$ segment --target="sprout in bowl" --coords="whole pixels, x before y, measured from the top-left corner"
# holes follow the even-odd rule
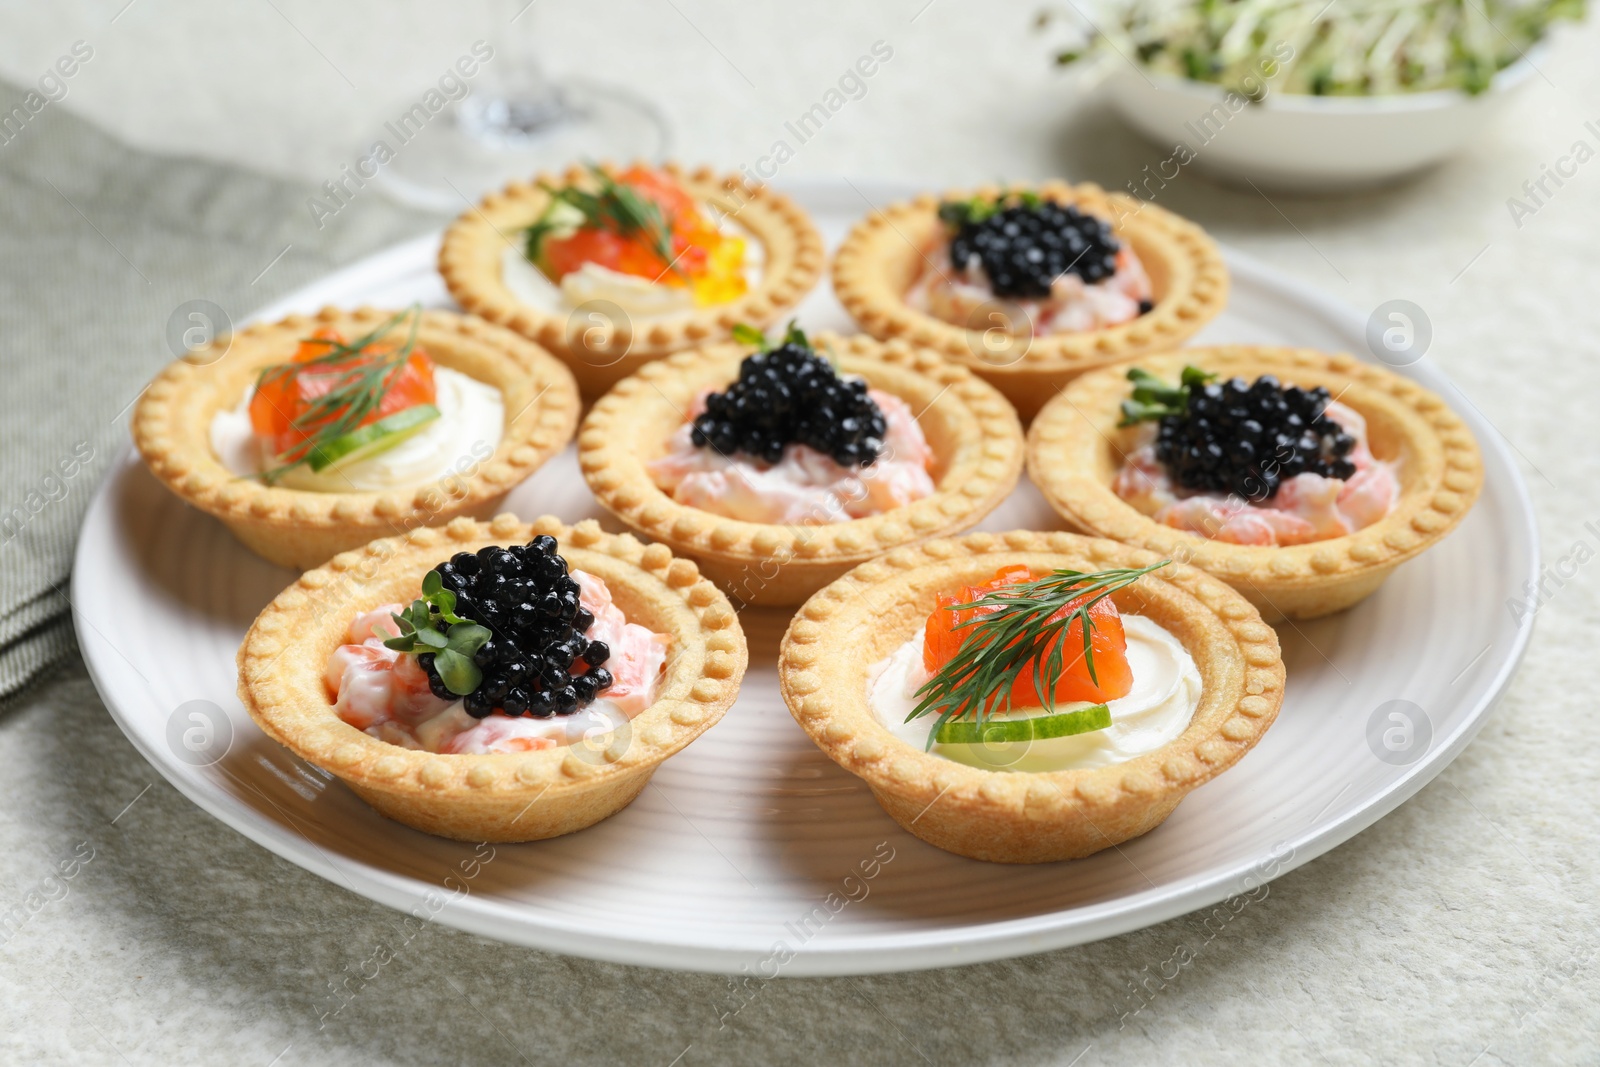
[[[1334,0],[1105,0],[1061,19],[1044,15],[1042,24],[1069,23],[1070,40],[1057,59],[1064,64],[1091,64],[1104,79],[1111,102],[1131,125],[1174,152],[1159,170],[1167,181],[1188,165],[1219,176],[1278,188],[1325,190],[1377,184],[1435,164],[1463,146],[1535,72],[1553,22],[1583,15],[1584,0]]]

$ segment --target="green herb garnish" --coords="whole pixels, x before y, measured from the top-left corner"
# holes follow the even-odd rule
[[[941,202],[938,208],[938,217],[953,231],[968,223],[978,224],[1008,207],[1017,206],[1037,209],[1044,201],[1035,191],[1023,189],[1007,192],[1003,191],[996,197],[973,197],[966,200]]]
[[[743,323],[738,323],[732,328],[731,335],[733,340],[741,344],[753,346],[763,353],[770,350],[771,346],[765,335],[759,328]]]
[[[549,236],[565,236],[584,227],[608,230],[622,236],[641,234],[671,272],[678,274],[672,249],[671,221],[665,217],[659,205],[624,183],[620,183],[599,166],[589,164],[588,169],[597,187],[594,193],[574,186],[556,187],[541,183],[540,187],[551,197],[543,213],[526,231],[525,256],[538,266],[543,262],[543,243]]]
[[[308,373],[337,375],[328,391],[314,399],[290,424],[308,436],[277,457],[280,465],[262,473],[260,477],[269,484],[293,468],[307,464],[320,471],[340,458],[325,450],[357,429],[365,418],[375,411],[403,372],[415,348],[421,313],[420,305],[413,305],[351,343],[318,338],[306,339],[306,343],[325,344],[330,351],[311,360],[271,365],[263,370],[257,380],[257,393],[285,378]],[[374,353],[367,350],[409,317],[410,323],[405,343],[391,352]]]
[[[818,355],[827,360],[837,374],[840,370],[839,356],[830,343],[825,342],[822,349],[815,348],[804,331],[797,326],[797,320],[791,319],[781,340],[774,345],[759,328],[744,323],[736,324],[732,329],[731,334],[734,341],[755,347],[758,353],[763,355],[786,345],[793,345]]]
[[[385,647],[404,653],[434,654],[434,667],[447,688],[456,696],[465,696],[473,692],[482,681],[482,671],[472,657],[493,635],[488,628],[454,614],[456,599],[454,592],[444,588],[438,570],[430,570],[422,580],[422,598],[416,600],[402,613],[390,613],[401,633],[384,640]]]
[[[1095,59],[1111,66],[1135,60],[1150,72],[1216,85],[1254,102],[1273,92],[1300,95],[1377,96],[1451,89],[1474,95],[1488,90],[1497,72],[1523,59],[1528,49],[1548,35],[1558,21],[1583,19],[1587,0],[1286,0],[1122,0],[1090,6],[1087,13],[1072,2],[1042,14],[1038,26],[1060,25],[1065,35],[1055,60],[1063,65]]]
[[[1171,562],[1163,561],[1142,569],[1121,568],[1089,573],[1060,568],[1043,578],[995,589],[972,602],[949,606],[948,610],[980,609],[976,615],[957,624],[954,630],[969,630],[953,657],[917,690],[918,702],[905,721],[931,714],[939,716],[927,742],[931,749],[940,729],[954,719],[968,717],[981,727],[992,715],[1010,712],[1012,683],[1022,671],[1033,669],[1035,691],[1041,707],[1054,708],[1054,690],[1066,667],[1063,651],[1066,633],[1074,623],[1082,626],[1083,658],[1090,680],[1098,684],[1091,643],[1094,624],[1089,612],[1093,604]]]
[[[1191,389],[1202,387],[1216,378],[1215,374],[1189,364],[1182,371],[1179,385],[1174,386],[1140,368],[1129,369],[1126,376],[1134,385],[1132,396],[1122,401],[1119,426],[1126,427],[1145,421],[1154,421],[1170,415],[1186,415]]]
[[[745,323],[736,324],[732,329],[731,336],[737,343],[754,346],[759,352],[764,354],[784,345],[793,344],[805,349],[814,351],[806,334],[797,325],[797,320],[791,319],[781,340],[774,345],[759,328]]]

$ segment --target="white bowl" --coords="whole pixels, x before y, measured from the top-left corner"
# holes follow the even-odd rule
[[[1162,182],[1191,167],[1223,180],[1288,191],[1329,192],[1393,182],[1437,163],[1456,152],[1494,118],[1514,93],[1530,80],[1545,49],[1542,45],[1496,75],[1489,89],[1475,96],[1454,90],[1367,97],[1322,97],[1269,92],[1261,103],[1245,104],[1215,85],[1155,73],[1118,62],[1104,83],[1112,105],[1131,125],[1172,153],[1135,182],[1142,196],[1153,196]]]

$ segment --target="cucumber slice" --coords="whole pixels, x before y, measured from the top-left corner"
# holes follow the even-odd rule
[[[313,472],[320,472],[337,463],[354,463],[380,453],[397,445],[427,424],[440,416],[440,410],[432,404],[421,404],[402,410],[311,450],[307,458],[308,464]]]
[[[1077,710],[1021,719],[992,720],[982,723],[971,721],[947,721],[936,729],[933,740],[942,744],[971,744],[1041,740],[1074,735],[1107,728],[1112,724],[1108,706],[1101,704]]]

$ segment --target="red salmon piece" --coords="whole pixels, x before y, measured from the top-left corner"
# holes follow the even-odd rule
[[[1132,675],[1126,653],[1126,638],[1118,610],[1110,598],[1105,596],[1088,608],[1092,625],[1090,639],[1095,676],[1091,678],[1083,649],[1082,623],[1074,620],[1062,636],[1062,667],[1053,692],[1056,703],[1080,701],[1103,703],[1126,695],[1132,689]],[[972,637],[973,627],[956,628],[976,616],[999,610],[992,607],[955,608],[1005,587],[1035,580],[1028,567],[1017,565],[1003,568],[988,583],[964,587],[954,594],[939,594],[936,610],[928,617],[925,627],[923,661],[925,670],[933,674],[953,659],[964,642]],[[1019,672],[1010,690],[1012,707],[1039,706],[1036,678],[1044,665],[1038,660]],[[1076,600],[1059,610],[1052,618],[1063,619],[1080,605]]]

